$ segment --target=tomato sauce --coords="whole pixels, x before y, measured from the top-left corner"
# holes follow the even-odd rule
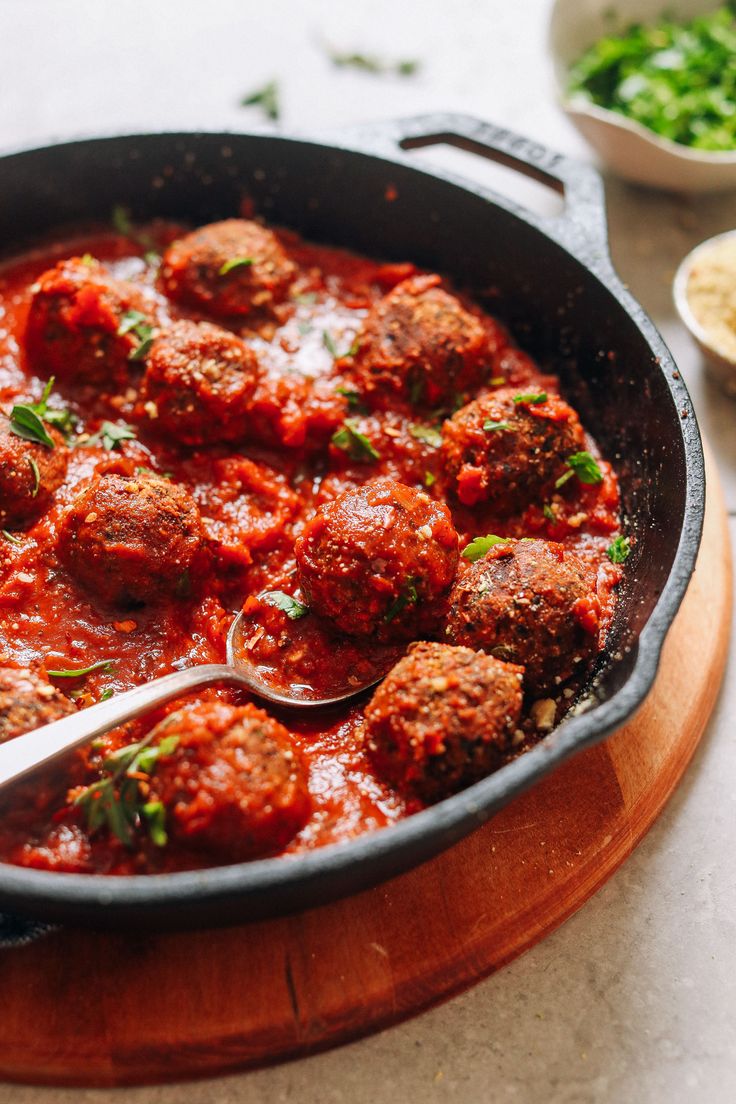
[[[235,326],[257,354],[264,373],[254,405],[281,441],[272,446],[176,449],[137,424],[137,436],[110,450],[90,440],[105,420],[135,423],[135,391],[101,397],[91,389],[55,386],[53,395],[75,415],[77,439],[64,480],[49,511],[15,540],[0,536],[0,663],[47,671],[84,668],[104,660],[110,663],[82,678],[53,681],[81,707],[182,667],[225,660],[225,639],[234,614],[245,605],[252,653],[275,682],[298,683],[325,697],[346,669],[361,679],[386,653],[328,633],[312,616],[292,622],[257,597],[265,589],[294,590],[294,539],[317,508],[345,490],[383,474],[440,497],[437,433],[400,409],[366,411],[354,394],[354,383],[340,355],[350,350],[369,307],[402,279],[416,272],[414,265],[386,265],[339,250],[306,243],[286,231],[279,236],[299,269],[286,318],[253,332]],[[102,612],[57,562],[54,551],[60,520],[82,486],[96,473],[110,470],[132,475],[139,467],[163,474],[189,490],[200,510],[214,553],[212,576],[202,594],[116,613]],[[171,844],[158,849],[145,840],[130,849],[105,832],[89,834],[81,814],[66,800],[69,787],[94,780],[94,769],[84,751],[26,781],[3,797],[0,825],[0,860],[39,868],[120,874],[163,871],[207,865],[207,858]],[[279,713],[308,763],[313,816],[286,849],[294,854],[390,825],[418,807],[375,777],[360,734],[365,699],[316,714]],[[6,263],[0,271],[0,408],[8,413],[15,402],[37,402],[46,381],[30,374],[23,355],[23,334],[34,281],[61,258],[90,253],[115,275],[154,290],[161,327],[171,320],[206,316],[174,306],[157,288],[157,266],[131,238],[105,231],[61,242]],[[598,577],[605,624],[610,619],[619,572],[604,553],[620,523],[616,475],[589,438],[586,447],[597,457],[604,480],[595,486],[575,482],[556,498],[553,511],[538,502],[512,518],[496,519],[486,507],[451,507],[461,547],[476,535],[537,536],[560,542],[579,553]],[[523,390],[555,389],[556,383],[504,335],[491,376]],[[303,446],[313,430],[340,425],[347,416],[374,447],[378,457],[356,459],[333,445],[317,449]],[[127,745],[151,724],[151,719],[109,735],[109,748]],[[176,238],[183,229],[167,224],[147,228],[159,248]],[[225,688],[202,693],[238,703],[247,700],[240,692]],[[533,724],[524,729],[534,739]]]

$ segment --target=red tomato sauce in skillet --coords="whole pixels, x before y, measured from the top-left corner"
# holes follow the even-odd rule
[[[219,441],[186,447],[165,439],[141,409],[136,383],[112,389],[57,378],[49,402],[73,414],[68,470],[49,507],[33,524],[0,535],[0,666],[35,671],[80,708],[164,674],[194,664],[225,661],[225,638],[236,611],[245,607],[253,656],[283,684],[308,684],[328,696],[340,671],[350,670],[357,679],[370,669],[373,644],[335,632],[311,614],[294,620],[259,596],[279,590],[300,600],[293,545],[317,510],[343,492],[387,476],[450,506],[461,549],[475,537],[488,534],[553,541],[576,553],[596,580],[603,631],[611,618],[620,569],[605,554],[620,526],[617,477],[587,434],[584,447],[595,458],[603,479],[591,485],[572,478],[551,496],[499,517],[486,502],[465,505],[443,493],[439,428],[452,409],[431,416],[401,399],[365,405],[356,384],[352,353],[368,312],[403,280],[418,274],[413,265],[384,264],[277,232],[295,269],[283,307],[269,318],[214,318],[201,306],[173,301],[163,289],[158,263],[131,236],[107,233],[86,234],[6,262],[0,270],[0,409],[8,415],[14,404],[38,402],[48,377],[34,376],[23,345],[29,307],[38,277],[66,257],[91,255],[118,278],[144,288],[159,331],[182,319],[212,321],[242,337],[258,358],[261,375],[249,409],[266,429],[257,444]],[[176,595],[132,608],[101,606],[60,562],[55,549],[62,522],[79,493],[94,477],[108,472],[128,478],[151,471],[186,490],[200,510],[210,557],[207,579],[191,596]],[[106,828],[92,830],[68,793],[100,777],[100,747],[79,752],[8,790],[0,799],[0,861],[44,869],[121,875],[195,868],[229,861],[173,838],[163,847],[140,830],[126,843]],[[307,768],[311,815],[283,850],[290,855],[379,829],[422,807],[422,799],[402,793],[379,776],[365,748],[362,716],[368,696],[317,714],[266,710],[286,727]],[[469,398],[506,387],[525,393],[556,395],[558,384],[517,347],[501,325],[483,315],[496,349],[484,383]],[[181,700],[143,721],[110,734],[102,744],[107,753],[140,739],[151,725],[182,706]],[[527,697],[517,754],[545,733],[534,724],[533,695]],[[186,232],[168,223],[141,230],[161,250]],[[241,704],[248,700],[240,691],[224,688],[200,693],[196,699]],[[99,433],[104,422],[132,427],[130,435],[107,448]],[[562,686],[555,700],[558,721],[575,692]],[[48,676],[53,671],[83,669],[105,663],[79,679]],[[407,643],[393,642],[398,659]],[[340,438],[347,419],[352,437]]]

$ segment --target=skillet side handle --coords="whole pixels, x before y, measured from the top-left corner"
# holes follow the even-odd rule
[[[559,217],[538,217],[543,226],[590,267],[604,269],[610,276],[612,267],[608,250],[604,189],[600,175],[592,166],[569,158],[509,129],[465,115],[439,113],[375,123],[348,131],[366,146],[390,147],[408,151],[443,144],[451,145],[514,169],[552,188],[564,197],[565,209]]]

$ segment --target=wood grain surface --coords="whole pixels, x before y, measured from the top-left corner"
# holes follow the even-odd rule
[[[349,899],[288,918],[226,930],[168,935],[106,934],[65,929],[25,948],[0,952],[0,1078],[36,1083],[104,1085],[180,1079],[303,1055],[379,1029],[449,997],[511,960],[562,923],[608,879],[646,832],[676,786],[704,730],[718,693],[727,653],[731,605],[731,571],[727,525],[717,476],[711,463],[704,537],[697,568],[680,612],[666,642],[660,672],[649,698],[633,721],[604,743],[577,756],[453,849],[407,875]]]

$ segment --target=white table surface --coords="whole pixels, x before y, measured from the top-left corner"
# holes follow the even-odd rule
[[[691,767],[659,821],[627,863],[579,913],[539,946],[464,995],[412,1021],[350,1046],[281,1067],[191,1084],[115,1091],[39,1089],[0,1085],[0,1104],[72,1103],[176,1104],[281,1104],[410,1104],[427,1101],[539,1104],[730,1102],[736,1100],[736,747],[736,665],[732,661],[716,713]],[[275,76],[282,86],[282,126],[307,130],[435,110],[462,111],[503,123],[574,156],[590,158],[590,152],[555,106],[544,50],[549,0],[362,0],[362,4],[335,0],[148,0],[0,0],[0,149],[82,134],[175,128],[244,129],[261,122],[258,113],[237,106],[242,95]],[[704,378],[700,358],[674,315],[669,288],[676,263],[698,240],[736,225],[736,196],[693,199],[648,192],[606,179],[612,251],[618,269],[665,334],[692,391],[700,423],[718,458],[736,539],[736,406]],[[422,72],[412,79],[384,78],[333,69],[321,44],[326,41],[340,49],[422,60]],[[483,163],[462,161],[465,172],[507,180]]]

